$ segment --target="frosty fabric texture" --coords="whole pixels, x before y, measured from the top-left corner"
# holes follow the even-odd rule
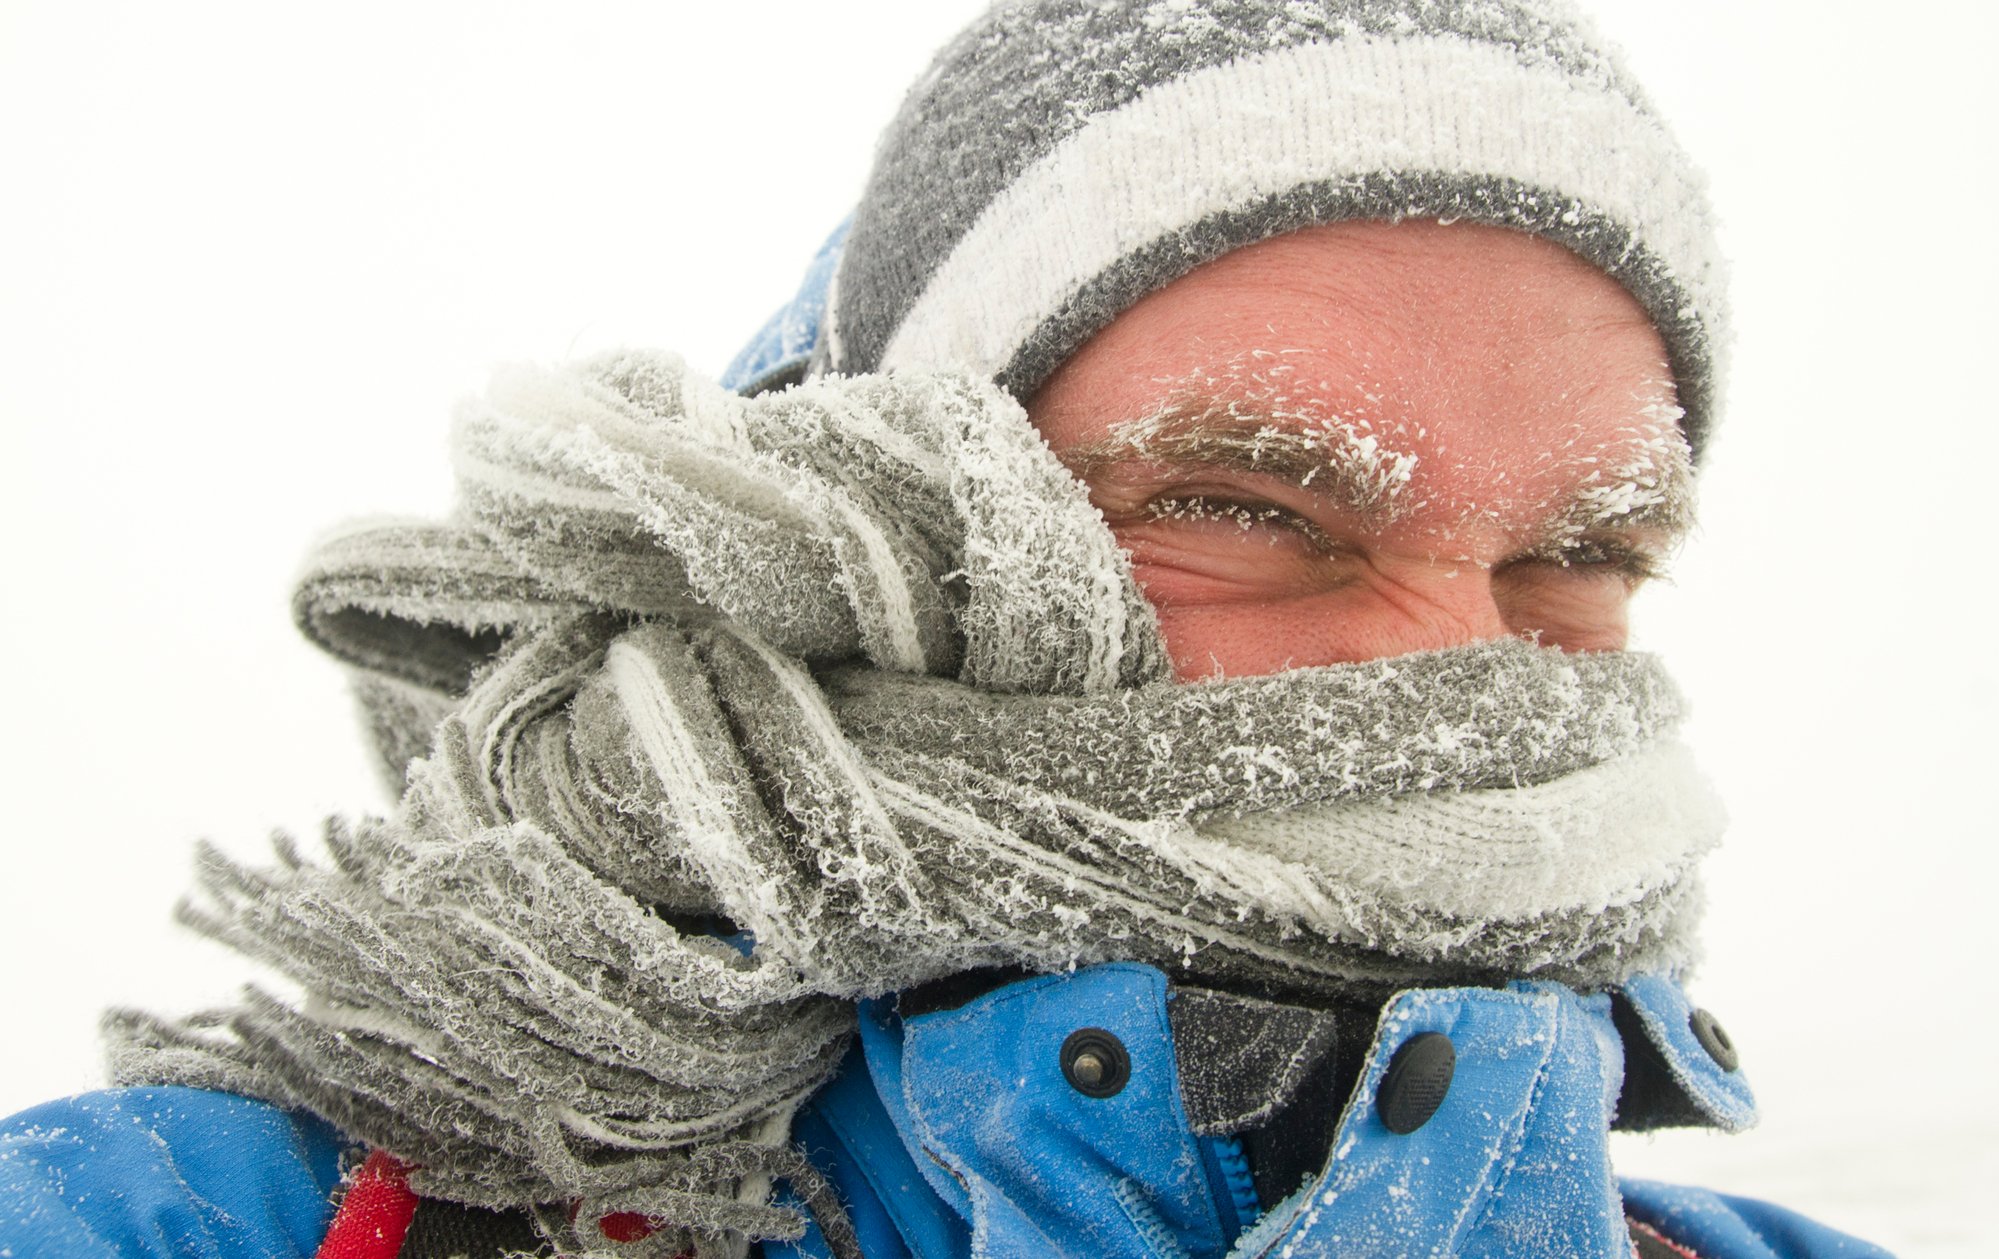
[[[381,522],[344,531],[315,556],[297,596],[301,624],[358,672],[387,758],[414,757],[396,816],[333,828],[325,864],[282,844],[277,868],[258,872],[207,852],[193,924],[300,981],[302,1005],[254,992],[240,1008],[177,1024],[128,1013],[113,1024],[118,1077],[223,1088],[306,1109],[416,1165],[419,1192],[487,1206],[534,1205],[567,1254],[610,1245],[568,1221],[633,1210],[672,1222],[640,1249],[738,1254],[744,1238],[797,1236],[799,1218],[766,1203],[772,1176],[791,1178],[837,1249],[852,1249],[835,1204],[786,1140],[790,1114],[839,1062],[858,999],[987,965],[1050,971],[1112,959],[1148,962],[1206,986],[1345,1000],[1423,984],[1550,978],[1588,988],[1685,963],[1698,899],[1693,869],[1720,826],[1674,743],[1678,696],[1649,656],[1565,654],[1513,640],[1348,666],[1191,684],[1170,682],[1155,624],[1109,531],[1012,399],[988,384],[918,374],[830,380],[751,400],[690,377],[671,356],[625,353],[563,371],[513,370],[461,416],[455,450],[463,504],[445,524]],[[754,937],[747,954],[717,935],[724,922]]]
[[[997,5],[941,52],[886,131],[838,266],[816,362],[835,372],[944,368],[989,377],[1024,399],[1076,348],[1139,298],[1236,247],[1300,228],[1346,220],[1424,218],[1490,224],[1530,232],[1562,245],[1621,282],[1646,309],[1666,342],[1691,445],[1698,453],[1717,414],[1726,327],[1724,275],[1703,179],[1605,41],[1568,0],[1023,0]]]

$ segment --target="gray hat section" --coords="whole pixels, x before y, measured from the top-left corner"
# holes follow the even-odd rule
[[[884,136],[840,263],[819,367],[844,372],[873,371],[948,257],[1023,173],[1089,126],[1163,84],[1286,49],[1344,41],[1454,39],[1502,52],[1523,70],[1553,73],[1585,95],[1615,99],[1663,136],[1649,103],[1590,26],[1566,0],[1025,0],[998,6],[949,45],[913,89]],[[1073,350],[1133,301],[1225,251],[1300,227],[1355,218],[1444,217],[1511,227],[1554,239],[1620,280],[1649,311],[1667,342],[1691,437],[1698,448],[1713,414],[1721,316],[1717,265],[1700,275],[1670,264],[1633,220],[1521,170],[1397,169],[1335,170],[1288,189],[1223,207],[1191,204],[1185,220],[1067,293],[1058,310],[1032,312],[1039,323],[1004,362],[984,364],[1009,391],[1024,398]],[[1694,217],[1704,233],[1709,213],[1701,202],[1655,209],[1651,217]],[[1699,180],[1673,149],[1692,186]]]
[[[1430,174],[1386,174],[1303,186],[1282,195],[1212,215],[1133,254],[1087,283],[1027,341],[995,379],[1000,386],[1023,400],[1093,334],[1152,290],[1242,245],[1317,224],[1360,219],[1395,220],[1415,217],[1463,220],[1513,228],[1554,240],[1618,280],[1643,305],[1664,340],[1690,446],[1697,455],[1704,447],[1715,411],[1716,353],[1707,328],[1670,271],[1623,223],[1582,207],[1556,191],[1501,178],[1478,179]]]

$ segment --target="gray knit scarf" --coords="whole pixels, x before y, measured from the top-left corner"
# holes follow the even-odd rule
[[[237,1008],[176,1021],[120,1012],[110,1022],[118,1078],[225,1088],[312,1112],[416,1165],[419,1192],[483,1206],[530,1206],[564,1252],[740,1254],[747,1238],[796,1236],[802,1217],[769,1202],[772,1177],[788,1177],[843,1254],[853,1238],[818,1179],[787,1143],[790,1117],[840,1060],[857,1000],[984,965],[1049,971],[1112,959],[1146,960],[1189,982],[1321,998],[1530,975],[1590,986],[1686,961],[1698,899],[1693,871],[1720,822],[1671,733],[1680,701],[1654,661],[1638,654],[1566,654],[1516,641],[1250,679],[1171,683],[1154,623],[1107,528],[1013,402],[989,386],[918,375],[828,380],[749,400],[694,379],[670,356],[625,354],[564,371],[514,370],[462,415],[455,447],[463,504],[448,524],[374,522],[332,537],[311,562],[297,600],[302,625],[355,670],[381,746],[408,786],[394,817],[331,826],[324,860],[282,843],[276,869],[253,870],[206,850],[192,923],[298,981],[298,1005],[252,990]],[[612,1211],[640,1211],[666,1223],[645,1242],[617,1246],[587,1226]]]

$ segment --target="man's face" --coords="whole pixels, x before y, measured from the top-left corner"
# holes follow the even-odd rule
[[[1355,223],[1311,229],[1241,249],[1142,299],[1082,347],[1029,402],[1029,415],[1055,451],[1081,478],[1131,559],[1181,678],[1250,674],[1380,657],[1515,634],[1571,650],[1616,650],[1626,644],[1628,600],[1688,527],[1692,476],[1661,340],[1639,304],[1614,281],[1553,244],[1521,233],[1473,225]]]

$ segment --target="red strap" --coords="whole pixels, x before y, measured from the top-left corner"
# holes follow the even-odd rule
[[[601,1217],[598,1222],[599,1231],[607,1238],[615,1242],[628,1243],[644,1239],[656,1231],[658,1226],[651,1218],[639,1213],[629,1212],[615,1212]],[[694,1251],[690,1249],[679,1253],[673,1259],[693,1259]],[[575,1217],[575,1206],[571,1207],[571,1219]]]
[[[384,1151],[374,1150],[349,1179],[341,1205],[314,1259],[396,1259],[420,1199],[407,1187],[409,1167]]]
[[[629,1212],[619,1212],[603,1216],[599,1221],[599,1229],[605,1237],[615,1242],[628,1243],[644,1239],[655,1231],[655,1226],[649,1218],[641,1214]]]
[[[344,1196],[332,1223],[315,1255],[315,1259],[396,1259],[421,1200],[408,1186],[410,1166],[381,1150],[374,1150],[347,1181]],[[657,1227],[646,1215],[620,1211],[600,1218],[599,1229],[610,1240],[629,1243],[649,1236]],[[675,1259],[692,1259],[692,1251],[686,1251]]]

